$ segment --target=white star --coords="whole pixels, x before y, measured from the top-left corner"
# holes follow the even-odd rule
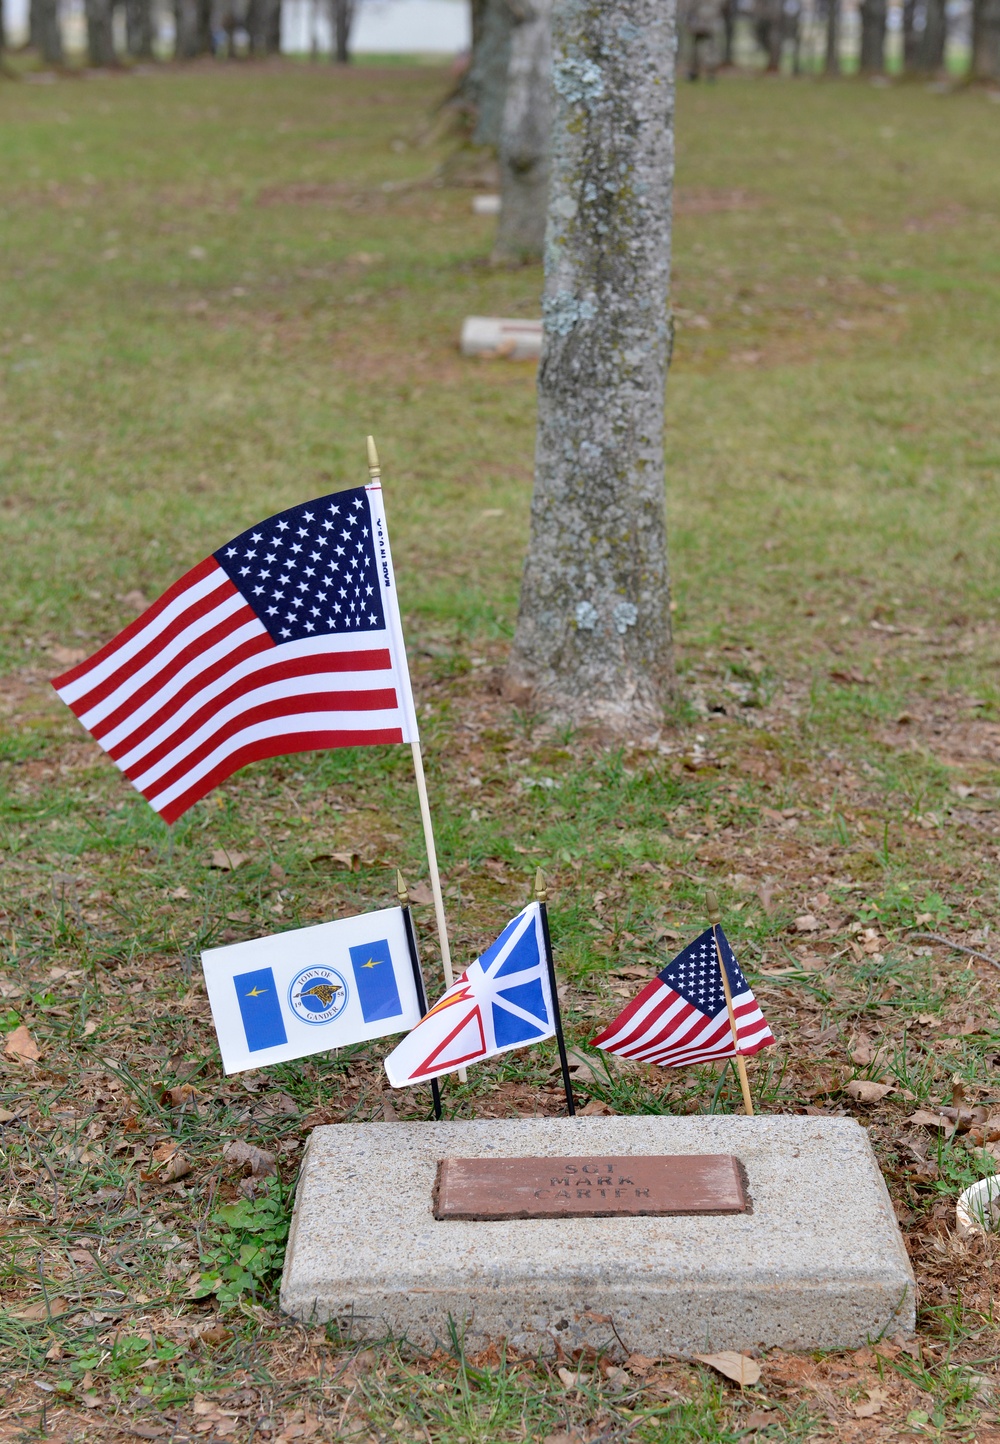
[[[309,587],[307,582],[303,582],[297,585],[300,592],[304,592],[308,591]]]
[[[269,616],[273,616],[277,614],[278,608],[274,607],[267,608],[267,613]]]
[[[338,546],[335,549],[337,555],[342,557],[345,553],[345,548]]]
[[[302,598],[293,598],[291,604],[295,607],[300,607],[304,604]]]
[[[274,591],[273,596],[275,600],[279,600],[283,599],[284,594],[284,590]]]
[[[346,598],[348,594],[346,589],[341,588],[338,593],[341,598]]]
[[[278,522],[278,526],[281,531],[287,530],[290,524],[282,520]]]
[[[265,558],[266,562],[270,564],[276,559],[274,553],[268,553]]]
[[[313,607],[311,610],[311,616],[320,616],[320,609],[317,607]]]
[[[286,620],[289,622],[294,623],[296,619],[295,612],[286,615]]]
[[[251,539],[252,542],[257,543],[262,540],[262,534],[256,532],[252,534]]]
[[[307,577],[311,577],[315,575],[315,568],[311,567],[307,567],[305,570],[305,574]]]
[[[289,630],[284,627],[281,631],[281,636],[284,638],[288,638],[291,634]]]
[[[296,554],[302,551],[301,545],[297,543],[294,543],[291,549]]]
[[[258,586],[253,589],[253,593],[255,596],[259,596],[263,594],[265,589],[262,587]]]
[[[236,555],[236,548],[232,547],[228,547],[226,553],[227,557],[232,557]]]
[[[251,568],[245,567],[240,569],[240,575],[245,576],[249,575],[250,569]]]
[[[367,527],[362,529],[362,537],[368,537],[369,533],[369,529]]]
[[[290,579],[287,575],[280,575],[278,581],[283,585],[287,584]]]
[[[348,541],[351,539],[351,534],[349,530],[344,530],[341,534],[343,540]]]
[[[305,622],[304,625],[305,630],[311,632],[315,630],[315,624],[311,622]]]
[[[248,549],[245,554],[247,559],[251,559],[255,558],[256,554],[256,549]]]
[[[329,530],[333,529],[333,523],[327,519],[323,524],[325,530],[329,531]]]
[[[328,539],[322,535],[315,539],[318,546],[326,546],[328,543]]]
[[[331,515],[338,515],[340,510],[339,506],[331,505],[328,509]]]
[[[375,615],[370,615],[369,618],[370,624],[377,625],[378,620]]]
[[[305,520],[310,522],[314,520],[314,514],[306,511],[303,515]]]
[[[327,592],[317,592],[317,599],[321,602],[325,602],[327,596]]]
[[[314,552],[310,554],[310,559],[315,562],[320,562],[322,559],[320,552]]]
[[[308,537],[308,528],[299,528],[297,534],[301,537]]]
[[[335,614],[339,614],[342,610],[339,603],[334,603],[333,608]]]
[[[372,595],[373,591],[373,587],[369,584],[366,588],[366,596]]]

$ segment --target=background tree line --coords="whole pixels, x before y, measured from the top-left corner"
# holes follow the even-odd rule
[[[880,74],[890,71],[913,76],[963,75],[976,80],[1000,81],[1000,0],[796,0],[709,0],[716,14],[718,56],[722,66],[761,65],[768,71]],[[167,59],[161,36],[171,33],[174,59],[202,56],[264,56],[280,52],[282,0],[84,0],[87,64],[104,68],[128,60]],[[473,42],[469,71],[461,92],[475,110],[477,140],[498,145],[512,33],[546,9],[533,0],[470,0]],[[46,66],[65,64],[65,0],[31,0],[28,45]],[[352,23],[359,0],[312,0],[313,55],[318,55],[317,20],[321,13],[329,24],[331,58],[344,64],[349,60]],[[705,0],[678,0],[683,61],[687,13]],[[5,47],[4,0],[0,0],[0,54]]]

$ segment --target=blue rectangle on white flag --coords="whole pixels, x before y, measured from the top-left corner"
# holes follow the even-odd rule
[[[350,953],[362,1011],[366,1022],[396,1018],[401,1015],[402,1007],[393,967],[388,940],[382,939],[368,944],[350,947]]]
[[[227,1074],[306,1056],[412,1029],[421,1017],[402,911],[396,907],[206,951],[201,958],[224,1068]]]
[[[249,1052],[256,1052],[288,1043],[273,972],[269,967],[254,971],[235,975],[233,980]]]

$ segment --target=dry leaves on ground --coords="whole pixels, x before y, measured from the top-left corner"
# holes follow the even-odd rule
[[[748,1355],[733,1350],[727,1350],[711,1354],[694,1354],[693,1359],[710,1367],[720,1374],[744,1387],[756,1384],[761,1379],[761,1369],[759,1364]]]
[[[245,1176],[259,1177],[276,1174],[275,1154],[240,1140],[232,1140],[226,1144],[223,1150],[223,1157],[226,1162],[242,1170]]]
[[[249,860],[249,855],[232,850],[218,848],[213,851],[208,867],[223,871],[229,871],[237,869]]]
[[[5,1055],[13,1060],[24,1062],[35,1062],[40,1059],[41,1053],[27,1026],[22,1024],[7,1035],[4,1048]]]

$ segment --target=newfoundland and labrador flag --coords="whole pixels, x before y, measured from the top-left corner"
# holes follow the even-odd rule
[[[395,907],[202,952],[202,961],[208,994],[226,1074],[277,1063],[408,1030],[420,1020],[420,1009],[402,909]]]
[[[755,1053],[775,1041],[721,927],[716,930],[729,984],[740,1048],[734,1045],[712,928],[694,940],[638,994],[604,1031],[590,1041],[593,1045],[620,1056],[668,1067],[686,1066]]]
[[[390,1084],[397,1088],[419,1083],[496,1055],[555,1035],[555,1027],[539,905],[534,901],[515,917],[482,956],[470,965],[384,1061]]]
[[[251,761],[305,751],[370,744],[412,742],[418,738],[380,487],[374,483],[286,509],[244,532],[187,572],[157,601],[96,654],[52,681],[59,695],[145,799],[170,824],[220,782]]]

